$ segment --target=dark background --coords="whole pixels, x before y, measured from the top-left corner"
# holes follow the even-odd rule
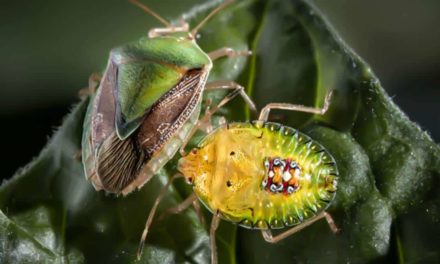
[[[29,162],[32,157],[37,155],[57,126],[61,125],[62,117],[68,113],[71,105],[78,101],[77,93],[80,88],[86,87],[89,73],[101,71],[105,66],[109,50],[117,45],[134,40],[147,33],[150,27],[160,25],[150,17],[123,0],[73,1],[1,1],[0,8],[0,106],[2,164],[5,170],[1,178],[8,178],[20,167]],[[384,87],[408,116],[430,133],[436,142],[440,141],[440,80],[439,76],[440,62],[440,0],[413,1],[409,0],[331,0],[313,0],[332,23],[343,39],[362,57],[366,60],[381,80]],[[206,2],[201,0],[144,0],[155,10],[168,19],[175,18],[194,4]]]

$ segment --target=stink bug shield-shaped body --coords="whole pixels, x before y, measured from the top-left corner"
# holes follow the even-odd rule
[[[230,2],[225,2],[214,10],[197,26],[191,32],[185,21],[179,26],[173,26],[148,8],[135,0],[131,2],[159,19],[167,27],[153,29],[149,32],[149,36],[112,50],[104,73],[96,93],[92,96],[85,120],[82,144],[82,156],[86,176],[92,183],[95,189],[125,195],[144,184],[162,167],[169,161],[180,148],[185,146],[189,137],[197,127],[201,106],[203,91],[209,89],[234,89],[220,104],[225,103],[240,93],[254,110],[255,108],[251,101],[245,94],[242,87],[232,82],[221,82],[205,84],[212,66],[212,61],[218,57],[248,55],[248,52],[236,52],[228,48],[223,48],[211,53],[205,53],[195,41],[196,32],[210,17]]]

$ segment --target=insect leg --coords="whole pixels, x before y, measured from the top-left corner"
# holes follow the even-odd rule
[[[174,207],[168,209],[163,213],[161,215],[158,219],[157,221],[160,221],[171,214],[178,214],[182,212],[188,208],[189,206],[193,205],[194,209],[201,224],[201,225],[205,225],[205,220],[201,209],[200,204],[195,193],[192,193],[189,197],[185,199],[182,203]]]
[[[219,225],[220,218],[217,212],[213,217],[211,221],[210,234],[211,255],[211,264],[217,264],[218,262],[217,256],[216,239],[215,234],[217,229]]]
[[[205,219],[203,215],[202,208],[201,208],[199,200],[197,200],[197,199],[193,201],[193,206],[196,212],[198,217],[201,224],[202,225],[204,226],[205,224]]]
[[[208,53],[208,55],[212,61],[213,61],[219,58],[226,56],[230,58],[232,58],[240,56],[248,56],[252,55],[252,52],[248,50],[240,51],[236,51],[231,48],[227,47],[223,47],[223,48],[218,49]]]
[[[101,81],[102,77],[100,74],[96,73],[92,73],[89,78],[88,83],[88,87],[80,89],[78,93],[78,95],[80,98],[84,98],[91,95],[95,93]]]
[[[211,118],[213,112],[210,111],[212,102],[210,99],[207,104],[203,118],[200,119],[194,127],[193,127],[188,136],[182,143],[181,148],[180,146],[179,153],[180,153],[182,157],[187,155],[185,151],[185,148],[188,143],[196,132],[198,129],[204,130],[205,133],[210,133],[212,129]],[[215,110],[216,111],[219,109]]]
[[[294,227],[282,233],[277,235],[274,237],[270,229],[264,230],[262,230],[262,233],[263,237],[267,242],[272,243],[276,243],[299,231],[307,227],[317,221],[321,219],[326,217],[327,213],[323,212],[305,222]]]
[[[325,212],[324,213],[325,217],[328,224],[332,232],[335,233],[335,234],[340,232],[340,230],[336,225],[332,217],[329,213]]]
[[[158,221],[159,221],[171,214],[178,214],[185,210],[190,206],[193,204],[193,203],[197,198],[194,192],[191,195],[186,198],[183,202],[174,207],[170,208],[169,208],[159,216]]]
[[[145,227],[143,231],[138,249],[137,254],[137,259],[140,260],[141,255],[147,235],[157,209],[158,205],[165,195],[168,188],[174,180],[180,177],[184,176],[180,174],[174,174],[169,180],[163,187],[158,196],[156,199],[147,219]]]
[[[207,122],[210,122],[210,116],[207,117],[209,118],[205,118],[207,116],[205,112],[205,116],[197,122],[197,123],[192,129],[188,136],[182,143],[181,147],[179,148],[179,152],[182,157],[186,156],[187,154],[185,151],[185,147],[186,147],[188,143],[196,132],[198,130]]]
[[[210,90],[228,89],[233,91],[229,94],[216,106],[217,108],[214,112],[216,111],[225,104],[232,99],[238,94],[240,94],[244,100],[251,110],[255,113],[257,113],[257,110],[255,104],[252,100],[247,94],[244,89],[244,87],[237,83],[232,81],[215,81],[210,83],[209,83],[205,86],[205,90],[209,91]]]
[[[269,103],[261,110],[258,121],[264,121],[264,122],[268,120],[270,110],[273,109],[279,109],[293,111],[297,111],[309,113],[316,114],[324,115],[325,113],[328,109],[332,95],[332,91],[331,91],[326,95],[325,99],[324,104],[322,108],[307,107],[307,106],[291,104],[287,103]]]

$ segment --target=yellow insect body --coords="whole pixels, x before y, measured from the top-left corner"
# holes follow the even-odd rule
[[[333,198],[336,190],[338,172],[333,157],[320,145],[305,135],[294,129],[274,123],[246,123],[235,123],[219,127],[209,135],[188,155],[180,160],[179,169],[189,181],[193,183],[194,191],[202,202],[213,212],[219,212],[223,218],[249,228],[265,229],[269,228],[280,228],[298,224],[326,209]]]

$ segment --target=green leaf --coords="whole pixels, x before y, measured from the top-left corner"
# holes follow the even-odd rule
[[[243,0],[235,3],[208,22],[200,32],[200,45],[206,52],[227,46],[237,49],[251,49],[254,55],[249,58],[238,57],[216,61],[209,80],[231,79],[245,85],[248,92],[260,108],[270,102],[285,102],[320,107],[329,91],[334,90],[329,111],[323,116],[281,111],[274,111],[271,119],[300,129],[325,146],[335,157],[341,174],[336,198],[329,209],[341,231],[338,235],[332,234],[323,220],[275,245],[267,244],[258,231],[239,228],[230,223],[222,222],[217,233],[220,263],[256,263],[279,262],[336,263],[399,262],[404,263],[439,262],[440,208],[440,148],[392,102],[367,64],[349,49],[313,6],[306,1],[273,0],[269,1]],[[75,158],[79,150],[84,113],[88,102],[85,100],[76,106],[39,156],[25,168],[0,187],[0,262],[29,263],[58,262],[92,262],[117,263],[134,262],[139,238],[149,211],[161,188],[175,171],[176,158],[140,191],[123,198],[96,192],[84,177],[82,166]],[[141,259],[146,263],[170,263],[174,262],[207,263],[210,258],[208,225],[202,225],[193,210],[154,223]],[[191,192],[183,182],[176,182],[159,207],[160,212],[181,202]],[[232,121],[254,118],[246,109],[242,101],[238,98],[219,113]],[[187,17],[193,26],[215,7],[215,2],[192,8]],[[216,102],[222,98],[224,92],[205,94]]]

